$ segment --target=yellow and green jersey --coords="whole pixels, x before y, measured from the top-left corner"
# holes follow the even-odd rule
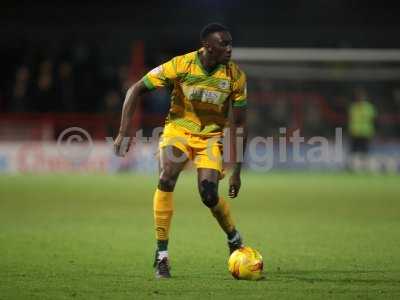
[[[228,113],[230,104],[234,107],[243,107],[247,106],[246,77],[236,64],[231,61],[226,65],[218,65],[212,72],[208,73],[203,67],[199,58],[199,54],[203,49],[200,50],[172,58],[171,60],[155,68],[145,75],[143,79],[147,88],[151,90],[162,87],[168,87],[172,89],[171,96],[171,105],[166,123],[173,123],[186,129],[195,134],[205,134],[221,132],[227,123]]]
[[[376,112],[373,105],[367,101],[364,100],[360,102],[356,102],[351,105],[349,115],[349,124],[350,134],[354,137],[360,137],[369,138],[373,137],[375,131],[374,120],[376,116]]]

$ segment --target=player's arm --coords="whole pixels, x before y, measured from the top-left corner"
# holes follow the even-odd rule
[[[232,107],[232,124],[234,135],[230,140],[230,149],[233,149],[235,162],[234,161],[233,171],[229,181],[229,197],[234,198],[237,196],[241,186],[241,178],[240,178],[242,163],[242,158],[244,158],[244,154],[247,142],[247,125],[246,114],[247,110],[245,106],[243,107]],[[237,145],[237,140],[243,141],[243,145]],[[237,153],[237,151],[241,151],[241,153]]]
[[[141,79],[128,89],[123,106],[122,111],[120,127],[118,135],[114,143],[114,150],[117,156],[124,156],[129,150],[129,146],[130,144],[127,138],[130,124],[133,115],[140,100],[141,96],[149,90],[146,86],[143,79]]]
[[[130,122],[133,114],[140,100],[141,95],[148,91],[164,87],[170,82],[177,78],[177,58],[174,58],[169,61],[155,68],[148,73],[128,90],[124,103],[122,111],[121,123],[119,133],[114,143],[114,150],[117,155],[124,156],[129,150],[129,141],[127,138]]]

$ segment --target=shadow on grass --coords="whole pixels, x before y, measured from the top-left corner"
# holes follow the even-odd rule
[[[311,270],[306,271],[278,271],[267,274],[268,278],[274,281],[281,281],[285,279],[289,281],[296,280],[311,283],[322,283],[320,282],[330,283],[349,284],[347,283],[358,284],[368,284],[372,285],[379,284],[387,284],[400,286],[400,278],[399,280],[400,270],[392,270],[388,271],[380,270]]]
[[[348,285],[346,284],[373,285],[385,284],[387,285],[400,286],[400,270],[392,270],[388,271],[376,270],[309,270],[305,271],[297,270],[291,271],[276,271],[266,272],[263,278],[252,282],[261,284],[276,283],[285,283],[302,282],[314,284],[325,283],[330,283]],[[237,280],[228,274],[217,274],[209,272],[211,273],[191,274],[190,276],[184,275],[173,275],[172,281],[179,281],[186,282],[189,278],[193,280],[209,280],[217,282],[220,281],[226,282],[231,281],[246,281],[244,280]],[[151,281],[154,279],[148,279]]]

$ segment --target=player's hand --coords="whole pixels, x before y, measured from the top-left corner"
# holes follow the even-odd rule
[[[114,142],[114,153],[118,156],[122,157],[126,155],[126,154],[129,150],[130,146],[130,138],[120,134],[118,134],[118,135]]]
[[[241,183],[240,174],[234,174],[236,173],[232,174],[229,180],[229,196],[230,198],[234,198],[237,197],[238,194],[241,186]]]

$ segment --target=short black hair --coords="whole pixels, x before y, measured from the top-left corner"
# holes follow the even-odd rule
[[[201,40],[205,40],[207,37],[209,35],[215,32],[228,31],[230,30],[225,26],[219,23],[210,23],[203,28],[200,33],[200,38]]]

